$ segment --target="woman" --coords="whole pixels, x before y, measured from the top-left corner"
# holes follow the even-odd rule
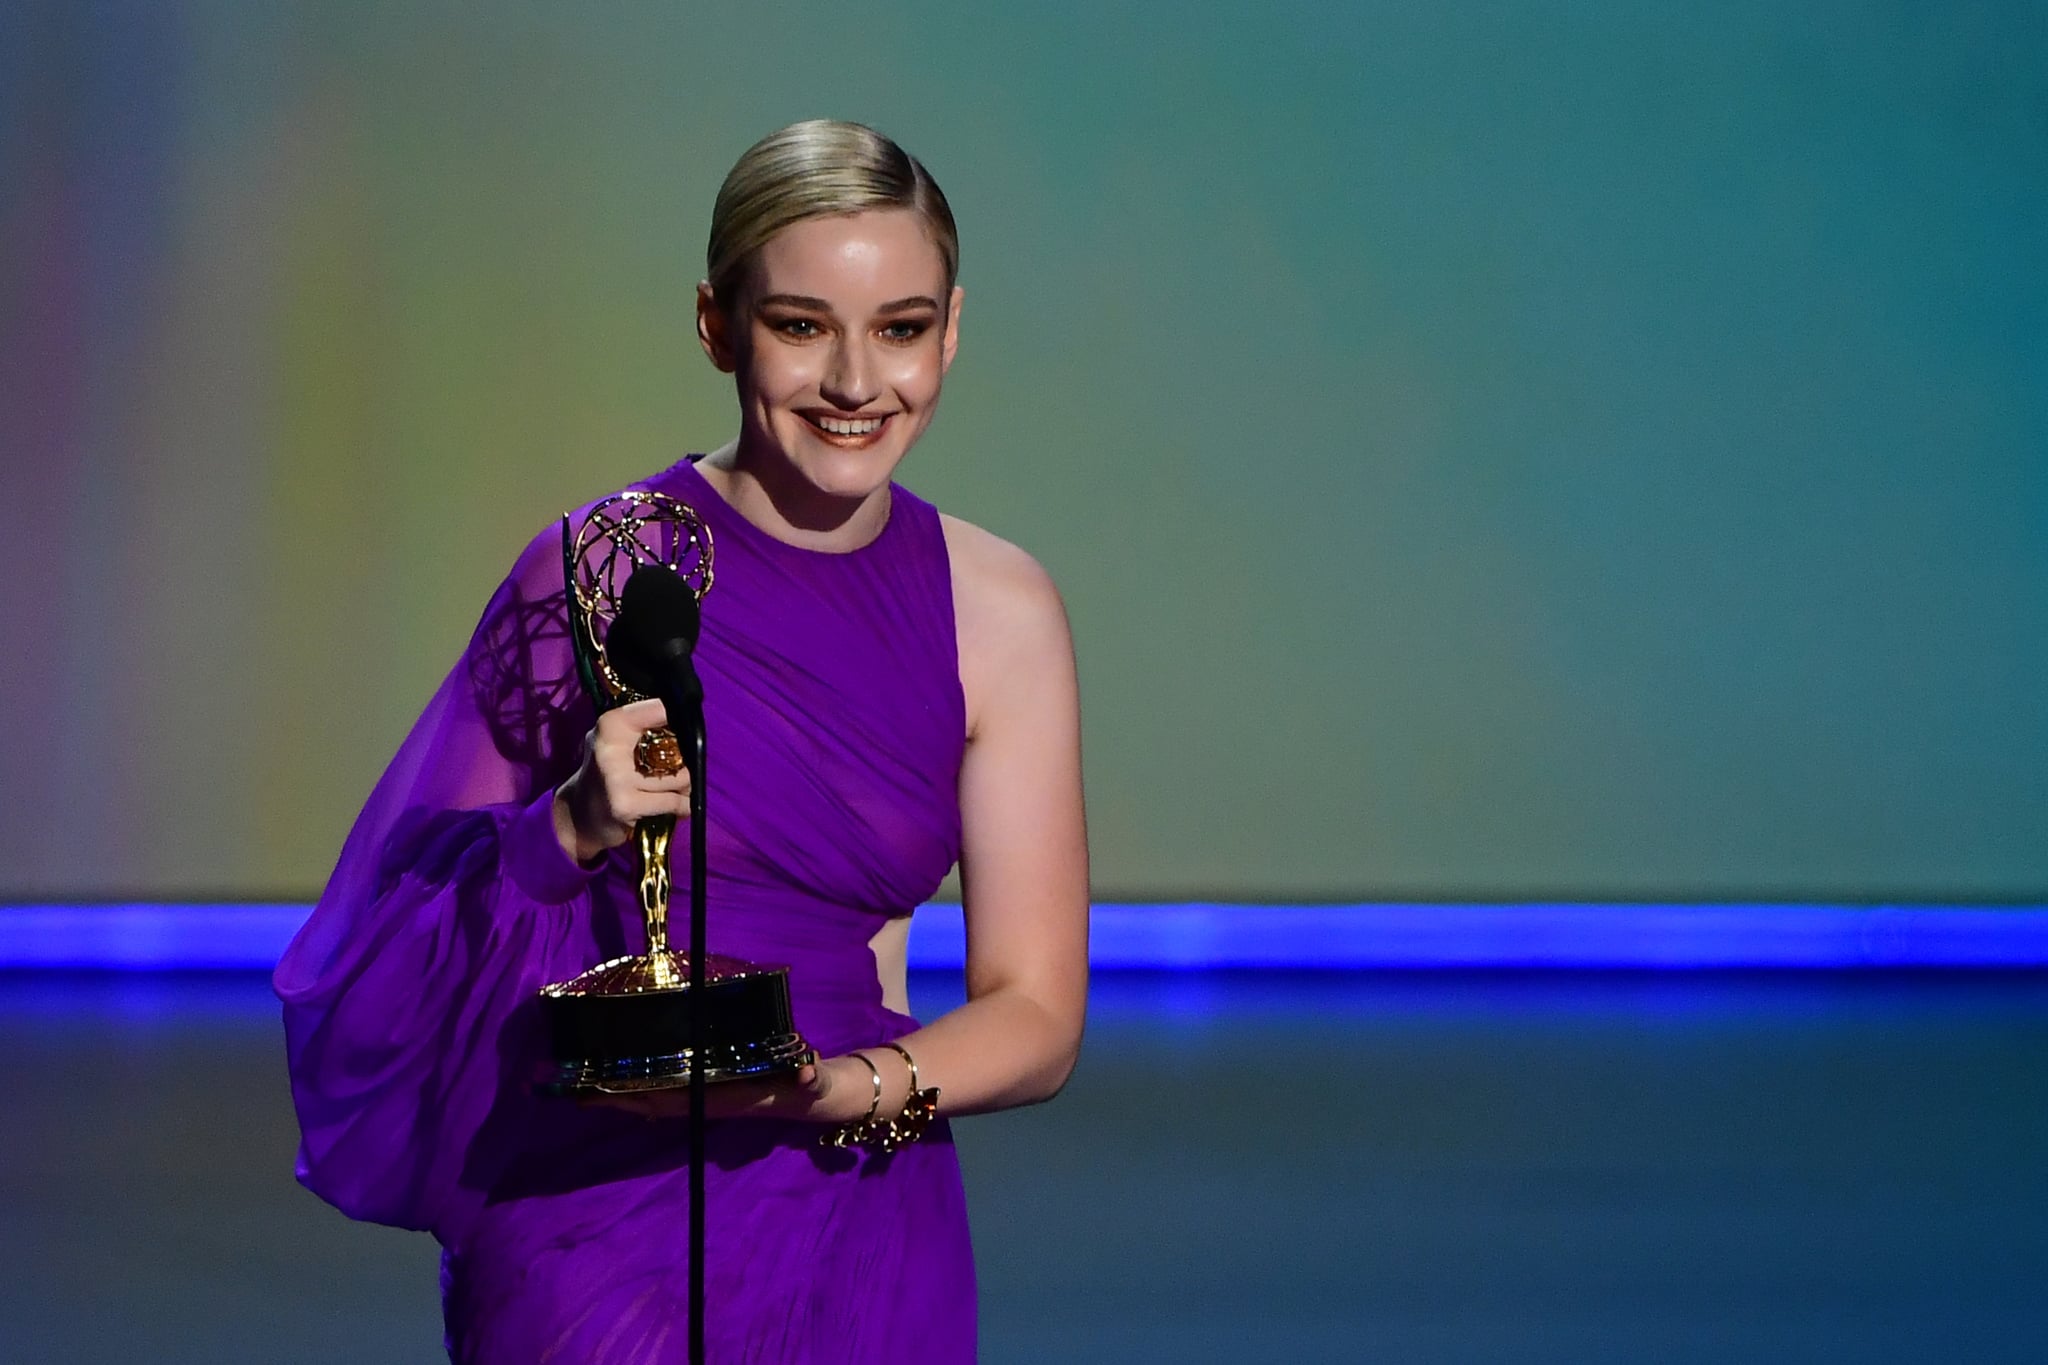
[[[974,1354],[973,1277],[959,1173],[944,1117],[1041,1101],[1061,1088],[1080,1045],[1086,977],[1086,868],[1071,641],[1055,588],[1025,553],[916,499],[891,476],[931,419],[958,342],[962,297],[952,214],[926,171],[892,142],[861,126],[815,120],[773,133],[742,156],[718,195],[696,320],[706,355],[736,381],[738,438],[641,484],[692,504],[712,527],[718,559],[697,654],[717,778],[708,831],[709,943],[714,952],[788,965],[798,1025],[823,1059],[790,1081],[715,1087],[707,1207],[708,1340],[716,1361],[968,1361]],[[681,1361],[687,1339],[687,1177],[681,1109],[672,1095],[622,1110],[534,1095],[538,988],[642,945],[627,839],[636,818],[687,809],[687,779],[642,776],[632,750],[664,717],[657,701],[594,715],[580,693],[564,632],[559,542],[551,529],[528,546],[360,817],[317,909],[276,970],[302,1132],[299,1178],[350,1215],[432,1231],[441,1240],[449,1355],[458,1362]],[[967,1003],[922,1028],[905,1013],[906,923],[958,859],[968,928]],[[867,1118],[912,1117],[912,1065],[941,1117],[901,1149],[836,1144]]]

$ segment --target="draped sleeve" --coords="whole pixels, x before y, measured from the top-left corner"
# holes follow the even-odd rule
[[[312,915],[282,956],[273,979],[283,1010],[292,1093],[302,1131],[296,1174],[308,1188],[350,1216],[457,1237],[486,1200],[512,1146],[535,1055],[534,994],[563,962],[587,966],[592,900],[603,896],[601,876],[564,853],[553,830],[553,790],[575,767],[594,713],[577,682],[564,607],[558,537],[546,531],[532,542],[491,600],[469,644],[401,746],[362,810]]]

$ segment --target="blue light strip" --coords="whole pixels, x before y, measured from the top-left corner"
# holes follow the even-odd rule
[[[1092,913],[1091,960],[1098,969],[1199,970],[1229,968],[1354,970],[1467,968],[1582,969],[2048,967],[2048,906],[2011,907],[1605,904],[1372,904],[1313,906],[1218,904],[1098,904]],[[268,969],[308,913],[304,904],[136,904],[0,906],[0,969],[123,970]],[[908,951],[913,968],[959,968],[964,956],[964,930],[959,906],[934,903],[915,916]]]
[[[310,910],[306,904],[201,904],[131,903],[123,904],[0,906],[0,969],[106,969],[139,971],[271,968]]]

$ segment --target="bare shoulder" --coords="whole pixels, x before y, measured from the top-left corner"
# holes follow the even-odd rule
[[[1071,676],[1073,668],[1070,634],[1063,602],[1051,576],[1028,552],[988,531],[951,515],[940,514],[949,557],[962,683],[967,701],[970,733],[995,699],[1008,690],[1044,682],[1048,674]]]
[[[957,610],[963,606],[976,613],[995,613],[1012,619],[1047,614],[1064,615],[1060,597],[1049,574],[1032,556],[1018,546],[964,520],[942,513],[941,518],[951,566]]]

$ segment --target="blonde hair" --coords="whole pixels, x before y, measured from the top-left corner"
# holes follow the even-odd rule
[[[948,294],[957,278],[959,250],[956,225],[946,198],[923,165],[888,137],[858,123],[822,119],[797,122],[768,135],[744,152],[724,180],[715,201],[707,249],[707,280],[721,305],[732,306],[760,249],[780,231],[800,221],[879,208],[908,208],[917,213],[943,260]]]

